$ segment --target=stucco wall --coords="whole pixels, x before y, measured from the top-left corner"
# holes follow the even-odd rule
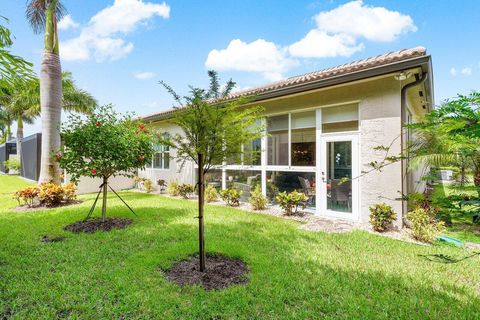
[[[78,182],[77,187],[77,194],[95,193],[99,191],[99,187],[103,182],[101,178],[82,177]],[[109,178],[109,185],[115,190],[119,190],[130,189],[134,187],[134,183],[133,179],[127,177],[119,176]],[[68,183],[70,180],[69,175],[66,175],[65,180]]]
[[[373,150],[378,146],[391,146],[390,155],[398,155],[401,150],[401,140],[399,136],[401,128],[401,112],[400,83],[394,80],[393,75],[381,79],[373,80],[321,90],[311,93],[279,99],[261,103],[266,109],[266,114],[273,114],[291,111],[296,109],[320,107],[351,102],[357,102],[359,106],[360,131],[359,137],[359,151],[360,171],[369,171],[372,167],[368,164],[373,161],[382,161],[385,156],[385,152]],[[400,197],[401,185],[401,163],[396,163],[386,167],[380,172],[374,171],[359,178],[360,202],[360,222],[366,224],[369,220],[369,207],[374,204],[384,202],[392,206],[398,216],[397,225],[401,225],[402,206],[401,201],[395,200]]]
[[[162,179],[168,182],[172,181],[176,181],[178,183],[187,183],[194,184],[195,175],[194,166],[192,162],[186,162],[182,169],[181,166],[181,162],[177,162],[176,157],[176,152],[174,149],[170,151],[170,156],[169,169],[158,169],[148,168],[138,173],[139,177],[149,178],[153,181],[155,190],[158,190],[158,186],[156,183],[157,180]],[[171,134],[181,133],[181,131],[178,127],[167,122],[160,123],[154,126],[160,131],[168,132]]]

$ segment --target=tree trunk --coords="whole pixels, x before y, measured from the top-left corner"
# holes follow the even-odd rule
[[[11,125],[9,123],[7,126],[6,139],[6,141],[4,142],[6,142],[12,139]]]
[[[22,143],[24,135],[23,124],[23,120],[21,115],[19,115],[17,121],[17,134],[16,139],[17,153],[17,157],[19,161],[20,165],[19,175],[23,176],[24,168],[23,164],[22,147]]]
[[[474,177],[474,185],[475,185],[478,196],[479,198],[480,196],[480,166],[475,168]]]
[[[107,203],[107,192],[108,182],[108,178],[104,177],[103,178],[103,189],[102,214],[102,221],[105,221],[106,217]]]
[[[62,93],[62,80],[60,59],[58,54],[52,53],[45,51],[42,63],[40,77],[40,88],[41,108],[42,130],[41,167],[39,183],[46,182],[52,182],[56,184],[60,184],[60,169],[58,163],[53,156],[60,148],[60,133],[61,115]]]
[[[198,180],[197,178],[198,186],[198,203],[199,235],[199,251],[200,269],[201,273],[205,271],[205,267],[206,257],[205,250],[204,227],[204,169],[203,167],[204,157],[202,154],[198,154]]]

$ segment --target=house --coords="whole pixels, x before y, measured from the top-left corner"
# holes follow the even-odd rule
[[[302,190],[309,198],[306,210],[314,214],[368,223],[370,205],[383,202],[390,204],[398,215],[397,224],[401,225],[407,209],[404,201],[396,200],[403,194],[414,191],[424,191],[420,171],[407,171],[407,160],[390,164],[380,171],[372,170],[370,163],[375,161],[380,162],[385,159],[385,151],[378,150],[377,146],[390,146],[389,155],[399,155],[412,135],[401,125],[414,121],[429,111],[433,105],[433,79],[431,58],[422,46],[385,54],[290,78],[252,89],[233,94],[232,98],[252,94],[256,95],[255,104],[265,107],[267,118],[267,136],[244,146],[244,150],[261,150],[261,158],[234,164],[228,164],[211,171],[206,178],[208,183],[218,188],[237,187],[243,191],[245,201],[254,185],[260,185],[263,192],[274,205],[275,194],[281,191]],[[195,182],[195,168],[191,162],[182,168],[175,160],[175,151],[159,145],[150,166],[138,174],[149,179],[191,183]],[[144,121],[172,133],[180,131],[170,121],[175,111],[171,110],[143,117]]]

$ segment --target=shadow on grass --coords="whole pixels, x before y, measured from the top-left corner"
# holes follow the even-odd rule
[[[439,263],[448,264],[457,263],[478,256],[480,256],[480,252],[475,252],[470,255],[465,256],[460,258],[458,258],[448,255],[442,254],[438,254],[420,255],[420,256],[429,261]]]

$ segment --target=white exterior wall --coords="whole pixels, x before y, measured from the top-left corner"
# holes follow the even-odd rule
[[[185,183],[194,184],[195,174],[193,162],[186,162],[183,168],[181,168],[181,163],[177,162],[176,157],[176,150],[171,148],[170,152],[170,156],[169,169],[146,168],[146,169],[138,173],[139,177],[151,179],[154,185],[155,190],[158,190],[157,180],[162,179],[168,182],[174,181],[178,183]],[[168,132],[171,134],[181,133],[180,128],[170,123],[164,122],[156,126],[157,130],[164,132]]]
[[[77,185],[77,194],[95,193],[99,191],[99,187],[104,181],[100,178],[81,177]],[[134,187],[134,183],[133,179],[127,177],[119,176],[109,178],[109,184],[115,191],[119,190],[130,189]],[[66,183],[70,182],[70,176],[67,174],[65,177],[65,181]]]

